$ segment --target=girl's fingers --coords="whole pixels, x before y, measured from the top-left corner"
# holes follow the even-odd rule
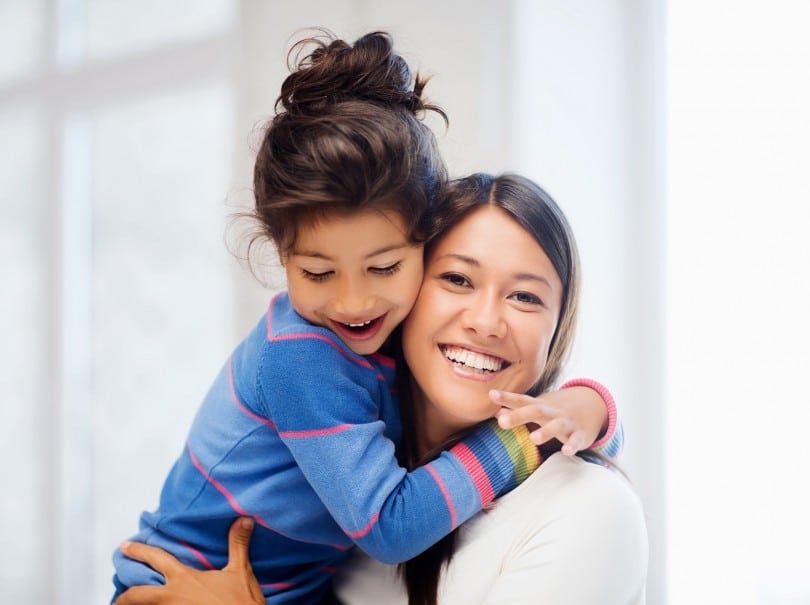
[[[489,393],[490,398],[493,403],[502,407],[514,410],[528,405],[538,403],[536,398],[525,394],[513,393],[505,391],[491,390]]]
[[[500,426],[505,429],[512,428],[519,425],[532,423],[537,424],[542,426],[553,421],[557,412],[547,406],[540,404],[532,397],[532,405],[526,405],[518,409],[504,410],[496,414]]]
[[[162,549],[137,542],[125,542],[120,547],[121,552],[128,557],[147,564],[168,579],[174,572],[183,567],[181,563],[172,555]]]
[[[254,523],[252,519],[248,517],[241,517],[232,524],[229,533],[229,554],[228,563],[225,569],[243,568],[250,568],[249,553],[249,546],[252,534]]]
[[[566,443],[572,432],[572,429],[568,420],[564,418],[555,418],[544,425],[540,428],[530,433],[530,438],[535,445],[540,445],[555,438],[562,443]]]
[[[115,600],[112,605],[154,605],[162,602],[160,601],[162,586],[136,586],[128,589]]]
[[[574,431],[569,437],[567,441],[563,442],[562,453],[568,456],[572,456],[587,447],[586,438],[585,434],[581,431]]]

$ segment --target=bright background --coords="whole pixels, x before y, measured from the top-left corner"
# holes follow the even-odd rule
[[[255,128],[269,116],[285,71],[284,56],[291,36],[303,26],[324,25],[350,40],[372,29],[388,29],[410,63],[433,76],[427,94],[447,110],[452,126],[438,135],[452,172],[521,170],[554,194],[574,224],[586,269],[581,335],[568,374],[597,377],[616,394],[629,437],[624,463],[645,505],[651,544],[648,602],[653,605],[807,605],[810,601],[810,497],[801,461],[810,424],[810,396],[804,382],[810,371],[810,243],[810,37],[810,7],[803,1],[621,0],[475,0],[388,2],[313,0],[307,3],[253,0],[0,0],[0,387],[0,469],[5,487],[0,505],[0,603],[102,605],[110,598],[111,550],[134,531],[139,511],[154,507],[164,475],[181,448],[192,414],[224,358],[263,310],[269,295],[228,252],[228,243],[239,239],[227,216],[249,200]]]

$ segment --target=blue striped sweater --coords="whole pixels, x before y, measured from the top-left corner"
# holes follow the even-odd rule
[[[269,603],[314,603],[326,588],[330,577],[355,544],[382,562],[395,563],[414,557],[500,495],[516,487],[540,462],[524,428],[504,432],[491,421],[427,465],[408,473],[396,463],[394,448],[402,435],[392,361],[382,355],[360,356],[353,353],[330,331],[306,322],[292,308],[285,293],[272,300],[269,311],[223,366],[196,416],[183,451],[164,482],[158,510],[141,515],[140,530],[131,540],[160,546],[185,563],[200,568],[221,568],[227,561],[227,531],[236,516],[250,515],[257,523],[250,549],[251,562]],[[133,585],[163,583],[161,575],[116,551],[114,557],[116,594]]]

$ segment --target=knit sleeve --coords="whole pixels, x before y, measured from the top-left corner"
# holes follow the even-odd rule
[[[603,400],[607,409],[608,421],[607,431],[588,447],[614,462],[618,460],[624,446],[624,430],[623,425],[618,417],[618,413],[614,398],[608,389],[603,385],[595,380],[586,378],[576,378],[566,382],[561,388],[584,386],[595,390]]]
[[[493,420],[477,428],[474,433],[426,465],[409,472],[398,465],[393,442],[385,436],[385,425],[379,414],[385,384],[372,367],[365,367],[366,358],[351,359],[339,345],[323,338],[286,340],[282,354],[274,354],[272,371],[260,371],[261,388],[270,419],[307,480],[344,533],[371,556],[387,563],[397,563],[413,558],[523,479],[540,464],[536,447],[530,441],[525,427],[510,431],[501,430]]]

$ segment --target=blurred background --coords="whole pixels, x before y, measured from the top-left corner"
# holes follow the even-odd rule
[[[0,603],[103,605],[111,596],[111,551],[135,530],[139,513],[156,505],[161,482],[181,447],[194,411],[224,359],[263,311],[272,289],[284,286],[276,275],[264,289],[229,251],[240,239],[228,216],[251,201],[251,172],[258,127],[270,116],[285,70],[285,53],[300,28],[323,25],[350,40],[372,29],[387,29],[411,65],[433,76],[426,93],[449,113],[451,128],[434,125],[453,174],[477,170],[526,172],[552,193],[567,213],[578,236],[585,269],[583,321],[567,376],[588,375],[605,382],[616,396],[629,438],[623,463],[644,503],[650,535],[649,604],[807,605],[810,601],[810,496],[804,463],[810,420],[810,269],[810,48],[808,3],[797,1],[647,0],[282,1],[256,0],[0,0],[0,387],[0,469],[5,487],[0,502]]]

